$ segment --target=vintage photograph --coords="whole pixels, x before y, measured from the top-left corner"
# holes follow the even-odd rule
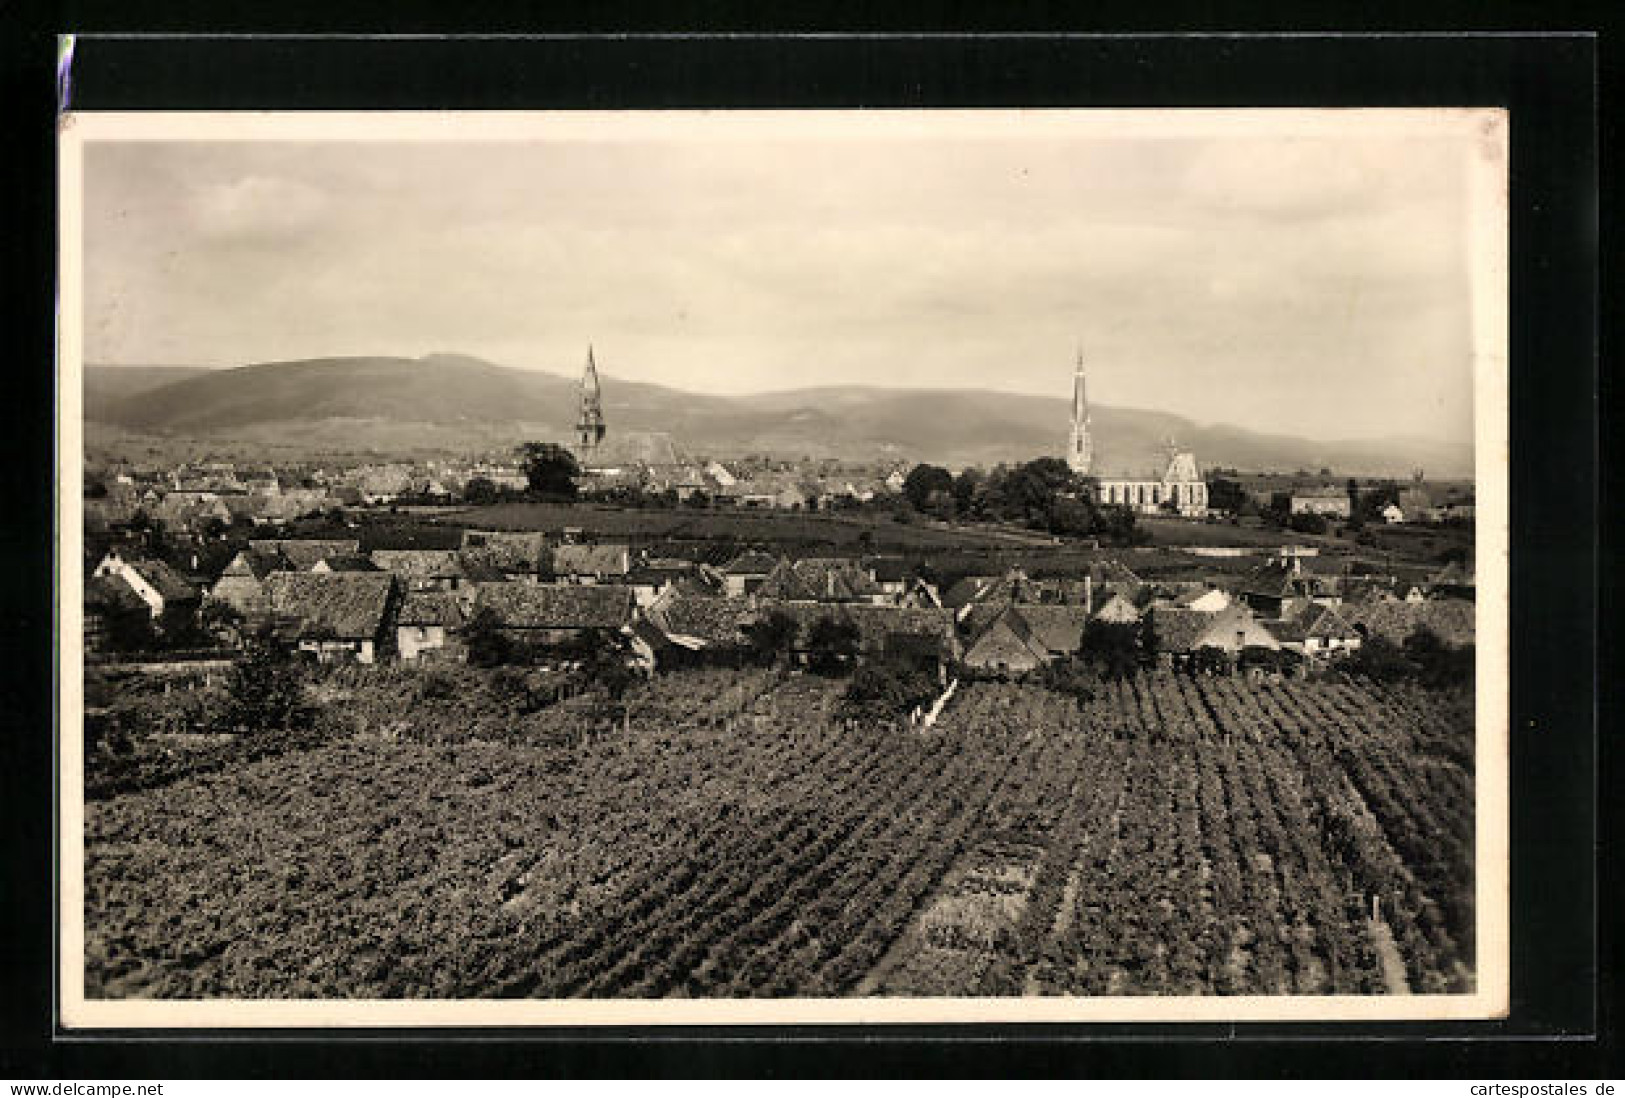
[[[506,115],[70,115],[63,121],[60,392],[61,964],[67,1026],[1486,1018],[1507,1007],[1506,113],[1432,110],[571,112]]]

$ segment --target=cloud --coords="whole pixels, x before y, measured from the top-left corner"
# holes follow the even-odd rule
[[[293,179],[251,174],[243,178],[202,187],[195,195],[193,210],[195,229],[207,240],[226,242],[260,242],[281,243],[298,234],[313,231],[321,222],[330,205],[327,196],[315,186]]]

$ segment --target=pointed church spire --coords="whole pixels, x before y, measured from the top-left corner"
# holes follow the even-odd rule
[[[1068,465],[1074,473],[1082,475],[1090,473],[1092,465],[1092,440],[1090,436],[1090,414],[1086,393],[1086,382],[1081,345],[1077,353],[1074,377],[1074,394],[1067,460]]]
[[[581,384],[580,414],[577,427],[578,457],[585,460],[595,455],[597,447],[606,434],[606,426],[602,410],[600,382],[597,373],[592,346],[589,342],[587,360]]]

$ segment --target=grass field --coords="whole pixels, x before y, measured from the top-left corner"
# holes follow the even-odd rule
[[[358,674],[332,702],[360,718],[332,742],[86,806],[87,993],[92,997],[600,997],[963,994],[1378,993],[1466,988],[1473,968],[1471,701],[1412,688],[1147,678],[1111,686],[1084,707],[1035,686],[976,684],[963,692],[931,734],[847,727],[834,716],[840,684],[801,675],[713,670],[659,678],[635,692],[629,731],[599,713],[590,695],[532,714],[519,724],[456,722],[454,706],[403,703],[404,676]]]

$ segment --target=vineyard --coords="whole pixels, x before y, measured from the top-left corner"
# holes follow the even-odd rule
[[[86,992],[92,997],[620,997],[913,995],[1366,994],[1468,990],[1473,974],[1472,700],[1415,688],[1153,677],[1113,684],[1083,705],[1035,686],[981,682],[963,690],[929,733],[855,727],[837,717],[842,683],[778,672],[709,670],[658,678],[638,688],[613,722],[586,696],[525,715],[525,735],[428,734],[421,724],[443,710],[389,696],[405,722],[388,737],[362,733],[86,805]]]

